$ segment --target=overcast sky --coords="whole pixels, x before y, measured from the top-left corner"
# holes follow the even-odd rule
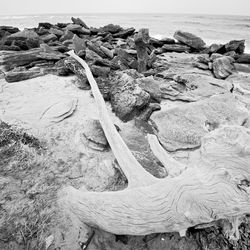
[[[227,15],[231,14],[240,15],[245,15],[250,16],[250,0],[177,0],[1,0],[0,9],[0,15],[12,15],[58,13],[95,13],[100,12],[105,13],[125,13],[129,12],[156,13],[188,13],[211,14],[223,14]]]

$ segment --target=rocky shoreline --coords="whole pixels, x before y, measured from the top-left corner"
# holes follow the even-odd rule
[[[143,237],[127,236],[117,236],[96,230],[89,243],[86,238],[90,230],[82,227],[78,232],[73,224],[71,230],[67,227],[68,219],[62,219],[57,206],[57,192],[67,184],[78,188],[84,186],[93,191],[120,190],[126,186],[126,179],[122,173],[112,153],[98,120],[98,113],[93,99],[90,94],[90,86],[84,70],[78,62],[68,56],[67,52],[72,50],[87,62],[97,82],[99,88],[109,108],[109,112],[120,134],[140,164],[153,175],[161,179],[168,175],[157,158],[153,154],[146,139],[146,133],[153,133],[157,135],[161,145],[177,159],[192,166],[199,160],[200,149],[210,140],[217,142],[226,132],[225,125],[237,131],[238,126],[249,132],[250,120],[250,54],[244,53],[245,41],[232,40],[225,44],[213,44],[208,47],[201,38],[187,32],[176,31],[172,38],[157,39],[150,37],[147,28],[137,31],[133,28],[124,28],[112,24],[99,28],[88,27],[81,19],[72,17],[72,23],[39,23],[38,27],[21,31],[17,27],[0,26],[0,69],[3,74],[0,108],[1,127],[0,156],[4,161],[0,163],[0,182],[3,198],[1,202],[3,221],[0,231],[0,249],[81,249],[85,246],[91,249],[179,249],[249,249],[249,217],[245,217],[239,225],[239,241],[231,241],[227,236],[231,221],[224,220],[205,229],[191,228],[184,238],[175,233],[157,234]],[[227,138],[229,145],[235,138],[232,132]],[[237,158],[246,160],[250,159],[248,154]],[[27,228],[34,227],[33,235]],[[49,218],[49,223],[45,222],[44,216]],[[230,162],[230,160],[220,159],[221,162]],[[47,207],[49,201],[52,205]]]

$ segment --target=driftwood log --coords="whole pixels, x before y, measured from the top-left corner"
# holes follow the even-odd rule
[[[97,227],[114,234],[131,235],[143,235],[162,232],[180,232],[180,235],[185,235],[186,229],[193,226],[212,222],[219,219],[227,219],[235,225],[230,236],[234,236],[238,229],[237,218],[250,212],[250,192],[249,188],[250,170],[250,150],[246,148],[237,153],[245,156],[237,161],[233,154],[230,146],[223,148],[218,147],[215,151],[211,150],[215,154],[215,158],[202,159],[197,166],[185,166],[174,159],[163,149],[154,135],[147,135],[152,150],[169,172],[169,176],[164,179],[158,179],[149,174],[136,160],[118,133],[109,116],[102,96],[87,64],[72,51],[68,54],[76,59],[85,69],[100,115],[100,121],[110,146],[121,168],[128,180],[128,186],[125,190],[113,192],[90,192],[82,189],[78,190],[72,187],[68,187],[61,191],[59,197],[59,203],[81,223],[85,223],[90,226]],[[226,159],[225,165],[221,160]]]

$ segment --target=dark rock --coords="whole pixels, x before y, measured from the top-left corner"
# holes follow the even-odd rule
[[[176,52],[180,53],[185,52],[190,52],[190,50],[191,50],[189,46],[180,44],[164,44],[162,47],[162,53],[165,52]]]
[[[53,34],[57,36],[59,38],[64,35],[64,32],[62,30],[55,28],[50,28],[49,31],[49,33]]]
[[[29,38],[26,40],[26,44],[29,50],[30,49],[37,48],[39,47],[41,43],[41,39],[39,38]]]
[[[214,60],[213,61],[213,72],[216,78],[220,79],[224,79],[228,77],[228,76],[232,74],[235,69],[233,63],[234,63],[234,59],[230,57],[226,56],[225,56],[218,58]]]
[[[132,69],[136,69],[138,68],[138,64],[136,59],[125,51],[124,49],[116,49],[117,56],[118,62],[122,70],[123,69],[127,69],[131,68]]]
[[[157,59],[157,57],[154,50],[153,50],[150,55],[149,55],[147,64],[148,68],[154,67],[153,66],[154,63]],[[145,72],[144,70],[143,74]]]
[[[138,33],[136,34],[135,35],[134,39],[136,47],[137,52],[138,64],[138,72],[143,72],[147,70],[148,57],[147,46],[148,42],[149,44],[149,30],[147,29],[140,29]]]
[[[193,34],[186,32],[180,31],[176,31],[174,35],[174,38],[180,42],[189,46],[193,48],[193,49],[200,50],[204,49],[205,45],[206,45],[204,41],[200,38]]]
[[[244,54],[237,56],[236,57],[236,62],[239,63],[250,64],[250,54],[244,53]]]
[[[100,46],[100,50],[105,54],[105,56],[111,59],[115,56],[114,55],[113,51],[104,46]]]
[[[51,47],[46,44],[41,44],[40,47],[41,48],[40,52],[38,56],[40,57],[38,58],[49,60],[56,61],[66,57],[65,55],[53,49],[53,47]]]
[[[113,35],[114,38],[123,38],[125,39],[129,36],[133,35],[135,31],[135,29],[133,28],[129,28],[124,30],[123,30]]]
[[[42,28],[41,27],[45,29],[51,29],[49,28],[53,27],[53,25],[47,22],[42,22],[38,24],[38,28]]]
[[[102,42],[102,46],[103,46],[111,50],[114,49],[114,46],[112,45],[108,42],[104,42],[103,44]]]
[[[90,29],[89,28],[84,21],[83,21],[79,18],[77,18],[71,17],[72,22],[75,24],[80,25],[86,29]]]
[[[10,71],[5,74],[5,80],[10,83],[13,82],[17,82],[33,78],[44,75],[43,71],[40,68],[36,67],[32,68],[28,70],[24,67],[19,67]]]
[[[69,57],[65,59],[64,58],[64,63],[65,67],[71,71],[71,72],[75,73],[77,77],[78,77],[80,81],[80,86],[79,84],[78,88],[83,89],[90,89],[90,87],[88,83],[87,77],[84,69],[79,62],[78,62],[74,59],[70,57]]]
[[[28,50],[29,49],[27,45],[25,40],[14,40],[11,44],[11,45],[16,46],[20,48],[20,50]]]
[[[210,61],[209,55],[205,54],[202,54],[198,56],[197,59],[198,62],[201,63],[208,65],[208,64]]]
[[[137,56],[137,51],[134,49],[124,49],[125,52],[131,55],[136,56]]]
[[[229,51],[233,51],[240,55],[244,53],[245,47],[245,40],[233,40],[229,42],[230,43],[225,44],[225,48],[227,52]]]
[[[223,57],[224,56],[218,53],[213,53],[212,55],[211,53],[210,60],[210,61],[214,61],[215,59]]]
[[[105,26],[100,28],[99,30],[101,30],[98,32],[108,32],[112,34],[117,33],[123,30],[122,27],[118,26],[120,25],[109,24]]]
[[[107,149],[109,145],[99,120],[88,120],[83,122],[83,128],[82,132],[86,138],[89,142],[89,146],[93,149],[102,151]]]
[[[71,74],[72,74],[73,71],[66,67],[64,63],[64,61],[67,59],[66,58],[62,59],[56,62],[55,64],[56,72],[55,71],[56,75],[61,76],[67,76]]]
[[[160,87],[161,86],[161,82],[156,80],[151,76],[147,77],[144,77],[136,79],[136,81],[140,87],[141,88],[145,91],[150,95],[151,99],[152,102],[156,102],[160,103],[161,101],[162,95]]]
[[[110,72],[110,68],[108,67],[103,67],[95,65],[93,65],[90,67],[92,72],[95,77],[106,77],[108,76]]]
[[[150,69],[145,72],[143,72],[143,74],[145,77],[152,76],[156,75],[158,73],[156,69],[151,69],[153,68]]]
[[[64,34],[59,40],[60,42],[64,42],[64,41],[72,39],[74,37],[74,33],[68,30],[66,30]]]
[[[71,39],[69,39],[64,41],[63,40],[62,45],[65,46],[70,49],[73,49],[73,40]]]
[[[86,42],[85,40],[80,38],[76,35],[74,35],[73,40],[73,44],[74,50],[77,54],[81,51],[85,51],[86,49]]]
[[[9,34],[7,36],[11,34],[3,30],[0,30],[0,39],[4,39],[2,38],[6,37],[6,33],[7,33]]]
[[[226,53],[226,50],[224,45],[222,44],[213,44],[209,46],[208,52],[209,54],[216,53],[222,54]]]
[[[56,27],[57,25],[57,27],[62,29],[67,27],[68,23],[57,23]]]
[[[49,62],[45,60],[40,60],[32,62],[31,63],[26,66],[25,65],[26,69],[29,69],[35,67],[46,66],[51,65],[49,66],[54,66],[54,62]]]
[[[11,34],[16,33],[20,31],[17,27],[7,26],[0,26],[0,32],[2,30],[7,32]]]
[[[128,45],[127,47],[127,41],[125,39],[117,38],[119,39],[115,39],[114,38],[113,43],[116,48],[120,48],[127,49]]]
[[[9,35],[11,36],[6,37],[6,41],[12,41],[10,42],[17,40],[25,41],[26,40],[29,38],[35,39],[39,38],[38,34],[35,31],[26,29],[22,31],[19,31],[19,32]]]
[[[93,61],[97,60],[102,59],[97,53],[92,50],[91,51],[88,47],[86,50],[86,53],[85,58],[88,60]]]
[[[163,42],[155,38],[150,37],[149,42],[149,44],[157,48],[157,47],[161,47],[165,44]]]
[[[106,34],[102,37],[104,38],[101,38],[101,41],[104,42],[112,42],[113,38],[112,34],[110,33]]]
[[[161,42],[164,44],[175,44],[175,40],[171,38],[164,38],[160,39],[160,43]]]
[[[156,103],[151,103],[145,108],[144,108],[140,115],[139,114],[138,119],[146,122],[149,120],[153,112],[161,110],[161,108],[160,104]]]
[[[0,51],[3,51],[1,50],[6,51],[20,51],[20,48],[17,46],[13,45],[9,46],[5,45],[0,45]]]
[[[1,51],[0,54],[0,68],[4,71],[8,71],[15,68],[16,67],[20,66],[27,65],[32,62],[35,61],[39,60],[38,56],[37,56],[40,51],[40,49],[32,49],[34,50],[25,51],[7,52]]]
[[[106,56],[106,54],[101,50],[99,45],[96,43],[94,43],[90,41],[89,41],[86,43],[88,48],[93,51],[97,54],[102,58],[105,58]]]
[[[90,35],[91,31],[90,33],[90,30],[85,28],[80,25],[76,24],[69,24],[69,26],[68,24],[66,28],[68,28],[66,29],[74,33],[79,34],[83,34]]]
[[[236,58],[237,56],[236,52],[234,51],[231,51],[227,52],[223,55],[225,56],[229,56],[233,58]]]
[[[150,95],[139,87],[136,83],[134,79],[127,74],[126,73],[122,73],[120,74],[119,74],[116,80],[116,84],[112,85],[110,92],[111,102],[112,108],[116,114],[121,120],[126,121],[130,120],[131,119],[135,116],[139,114],[143,108],[144,108],[149,104],[150,96]]]
[[[57,61],[65,57],[65,55],[57,51],[55,51],[45,44],[40,44],[41,48],[32,49],[27,51],[1,51],[0,54],[0,68],[5,72],[15,68],[16,67],[21,66],[28,65],[32,62],[38,61],[42,59],[50,61]]]
[[[58,37],[54,34],[45,34],[47,35],[43,35],[39,37],[44,41],[42,42],[48,43],[52,41],[52,42],[58,40]]]
[[[91,35],[97,35],[99,31],[99,29],[98,28],[90,27],[89,29],[91,33]]]
[[[49,45],[54,51],[58,51],[62,53],[68,52],[69,50],[70,49],[66,46],[65,46],[57,41],[49,43]]]
[[[41,27],[37,29],[36,28],[36,33],[40,36],[47,34],[49,34],[49,30],[42,27]]]
[[[116,70],[120,69],[120,66],[118,61],[114,59],[116,59],[115,57],[113,60],[109,60],[100,58],[96,58],[98,59],[95,59],[95,65],[106,66],[114,70]]]
[[[136,118],[134,122],[127,123],[124,128],[121,127],[120,133],[124,141],[130,150],[137,160],[145,169],[147,171],[157,178],[164,178],[167,174],[165,170],[159,162],[159,160],[155,157],[150,148],[146,135],[151,129],[145,121],[146,119],[146,115],[144,120],[138,119]],[[123,245],[125,250],[128,246],[135,250],[138,249],[145,250],[145,248],[138,248],[139,244],[131,246],[131,244],[127,245]],[[151,107],[147,107],[146,110],[152,109]],[[116,246],[115,249],[119,249],[119,246]],[[144,244],[140,244],[142,247]]]
[[[100,77],[96,78],[96,81],[99,89],[105,101],[110,101],[110,91],[112,84],[110,78],[107,78]]]

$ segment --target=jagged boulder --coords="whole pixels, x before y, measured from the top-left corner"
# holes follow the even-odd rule
[[[241,55],[242,54],[244,53],[245,47],[245,40],[233,40],[231,41],[226,44],[225,43],[225,48],[227,52],[232,51],[236,52],[236,53]]]
[[[66,29],[72,32],[77,34],[81,34],[90,35],[90,30],[85,28],[80,25],[76,24],[69,24],[69,26],[68,24],[66,28],[68,28]]]
[[[231,57],[227,56],[222,56],[224,57],[220,57],[213,60],[213,72],[216,78],[220,79],[224,79],[228,77],[228,76],[232,74],[235,69],[234,64],[233,65],[234,61],[235,60]]]
[[[105,26],[100,28],[99,30],[100,34],[102,32],[106,33],[108,32],[112,34],[114,34],[119,32],[123,30],[121,26],[112,24],[107,24],[109,25],[105,25]]]
[[[147,70],[148,60],[149,58],[147,50],[147,46],[149,42],[149,30],[147,29],[140,29],[136,35],[135,34],[134,40],[137,52],[138,62],[138,72],[143,72]]]
[[[80,25],[86,29],[90,29],[89,28],[84,21],[79,18],[77,18],[71,17],[71,19],[74,25],[75,24]]]
[[[2,30],[7,32],[11,34],[16,33],[20,31],[19,28],[10,26],[0,26],[0,31],[2,31]]]
[[[127,121],[131,119],[140,113],[142,109],[146,107],[149,103],[150,99],[150,95],[141,88],[136,83],[136,81],[132,77],[125,73],[120,73],[116,79],[116,83],[112,85],[110,92],[112,108],[118,117],[123,121]]]
[[[180,42],[189,46],[193,48],[194,49],[199,50],[204,49],[205,45],[206,45],[204,41],[199,37],[195,35],[188,32],[184,32],[179,30],[180,31],[176,31],[174,35],[174,38]]]
[[[250,54],[246,53],[243,54],[238,56],[236,56],[236,62],[239,63],[250,64]]]
[[[129,29],[122,30],[117,33],[113,34],[113,37],[116,38],[121,38],[125,39],[129,36],[133,35],[135,31],[135,28],[127,28]]]

